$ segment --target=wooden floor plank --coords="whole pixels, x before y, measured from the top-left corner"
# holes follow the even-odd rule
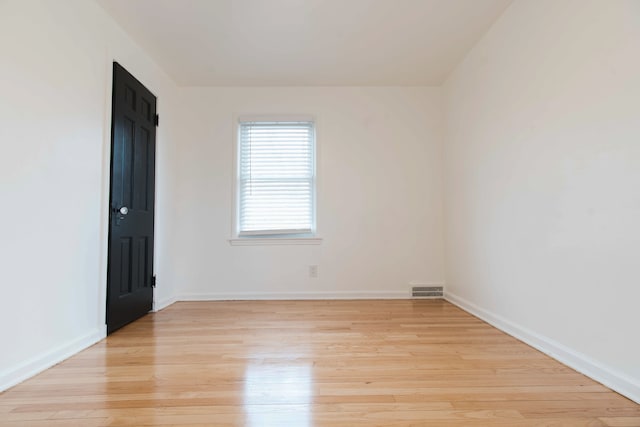
[[[262,301],[177,303],[161,312],[146,316],[75,356],[0,395],[0,426],[241,426],[413,426],[436,425],[459,426],[640,426],[640,406],[442,300],[382,300],[378,301]]]

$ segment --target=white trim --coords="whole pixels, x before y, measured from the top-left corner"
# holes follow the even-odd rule
[[[453,304],[508,334],[518,339],[575,370],[640,404],[640,383],[616,369],[595,360],[586,355],[549,338],[532,331],[488,310],[484,309],[465,299],[449,292],[445,292],[445,299]]]
[[[246,237],[244,238],[232,238],[228,240],[231,246],[249,246],[272,245],[320,245],[324,239],[318,237],[310,238],[256,238]]]
[[[346,300],[369,299],[409,299],[410,295],[406,292],[392,291],[329,291],[325,292],[279,292],[257,293],[240,292],[238,293],[186,293],[179,296],[177,301],[214,301],[237,300]]]
[[[110,183],[111,167],[112,99],[113,73],[113,63],[116,59],[112,52],[110,47],[107,47],[105,62],[105,72],[106,78],[104,83],[103,104],[104,108],[103,117],[103,132],[101,169],[101,183],[99,237],[100,250],[98,282],[98,297],[96,311],[96,325],[104,325],[106,321],[107,281],[108,262],[109,238]]]
[[[4,391],[24,381],[57,364],[91,346],[106,337],[106,324],[102,327],[98,328],[83,336],[56,347],[45,353],[29,359],[15,366],[0,372],[0,392]]]
[[[314,115],[300,114],[277,114],[273,115],[265,114],[254,114],[250,115],[236,115],[236,122],[238,125],[243,123],[252,122],[313,122],[315,118]]]
[[[153,306],[152,312],[158,312],[168,307],[178,301],[179,300],[175,297],[171,297],[160,301],[154,301]]]

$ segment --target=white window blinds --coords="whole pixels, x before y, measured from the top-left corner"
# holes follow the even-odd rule
[[[239,133],[238,214],[238,235],[307,234],[314,231],[315,170],[314,157],[315,146],[313,121],[241,121]]]

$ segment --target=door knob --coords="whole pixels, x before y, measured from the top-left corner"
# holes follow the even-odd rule
[[[124,206],[119,209],[119,213],[122,215],[127,215],[129,211],[128,207]]]

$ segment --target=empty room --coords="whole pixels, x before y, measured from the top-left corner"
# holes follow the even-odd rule
[[[640,427],[640,0],[0,0],[0,426],[619,426]]]

